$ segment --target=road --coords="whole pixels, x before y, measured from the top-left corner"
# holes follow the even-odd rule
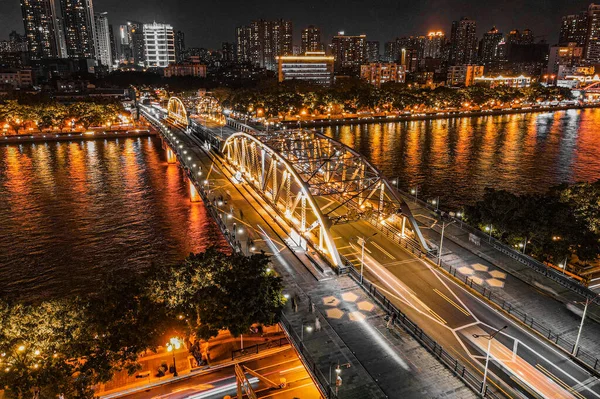
[[[272,389],[252,375],[246,374],[259,398],[267,398],[290,399],[300,397],[304,399],[320,398],[320,394],[296,353],[291,347],[285,350],[264,358],[240,363],[276,383],[282,383],[284,378],[288,386],[281,389]],[[146,399],[150,398],[171,399],[221,399],[227,395],[236,396],[236,380],[233,365],[207,373],[195,376],[170,384],[162,385],[153,389],[121,397],[125,399]]]

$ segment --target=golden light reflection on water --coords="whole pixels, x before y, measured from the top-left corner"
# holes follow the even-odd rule
[[[167,165],[159,140],[139,138],[135,139],[42,144],[0,147],[0,235],[0,284],[6,291],[36,296],[53,296],[75,291],[93,290],[95,280],[105,272],[125,268],[141,270],[151,263],[166,264],[178,261],[191,252],[198,252],[213,244],[225,246],[224,241],[202,203],[190,203],[187,186],[178,167]]]
[[[508,115],[364,125],[329,127],[321,128],[324,132],[361,152],[391,179],[400,176],[400,186],[406,189],[418,186],[422,195],[431,198],[439,195],[444,203],[456,207],[479,199],[485,187],[494,187],[519,192],[539,192],[559,183],[580,180],[594,180],[600,178],[600,109],[589,109],[541,113]]]

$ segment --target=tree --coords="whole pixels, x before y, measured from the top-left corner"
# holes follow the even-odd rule
[[[32,116],[32,110],[30,106],[26,105],[22,105],[14,100],[10,100],[0,105],[0,121],[3,121],[9,124],[14,131],[18,135],[20,130]]]
[[[199,254],[190,254],[181,264],[170,267],[156,268],[148,280],[149,294],[158,306],[162,306],[174,317],[185,317],[189,334],[197,338],[207,339],[218,334],[220,329],[227,329],[235,336],[246,332],[253,323],[273,324],[278,321],[284,302],[282,295],[282,280],[268,271],[270,258],[263,254],[255,254],[249,257],[236,253],[230,255],[220,252],[214,246]]]

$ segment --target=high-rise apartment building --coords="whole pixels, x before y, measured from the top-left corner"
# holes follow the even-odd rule
[[[185,42],[185,37],[184,32],[178,30],[175,34],[175,50],[176,62],[179,63],[183,62],[185,58],[185,53],[186,49]]]
[[[587,17],[588,26],[585,47],[585,58],[588,63],[596,63],[600,62],[600,5],[591,3],[588,8]]]
[[[145,46],[143,30],[143,25],[141,22],[129,21],[128,20],[127,25],[121,25],[120,30],[121,57],[121,61],[127,63],[136,65],[142,68],[145,64]]]
[[[55,0],[21,0],[21,6],[26,39],[28,44],[28,49],[31,59],[36,60],[47,58],[55,58],[60,56],[60,45],[58,42],[58,32],[59,28],[58,23],[57,5]]]
[[[499,47],[500,44],[503,40],[503,34],[495,27],[494,27],[484,34],[479,46],[479,58],[481,62],[485,64],[489,64],[498,61],[501,53]]]
[[[255,65],[271,70],[276,70],[278,66],[276,57],[283,55],[293,55],[292,32],[292,25],[291,21],[281,20],[265,21],[267,20],[258,20],[253,22],[248,26],[238,27],[236,30],[236,38],[237,58],[239,62],[250,62]]]
[[[95,59],[96,33],[92,0],[61,0],[61,11],[66,49],[66,54],[68,58],[78,58]]]
[[[451,65],[472,64],[476,61],[477,55],[476,21],[464,17],[459,21],[452,21],[451,38],[450,58],[449,60]]]
[[[231,62],[235,61],[235,44],[230,42],[223,42],[222,45],[222,60],[226,62]]]
[[[377,41],[368,41],[366,42],[367,50],[366,48],[367,54],[367,61],[370,62],[378,62],[380,59],[380,49],[379,42]]]
[[[483,77],[484,70],[484,66],[474,65],[459,65],[455,66],[451,66],[448,68],[447,79],[447,86],[470,86],[474,84],[476,78]]]
[[[173,28],[171,25],[153,22],[152,24],[143,24],[143,31],[145,54],[145,67],[156,67],[165,68],[171,63],[176,63],[175,48],[175,41]]]
[[[113,25],[109,23],[109,33],[110,45],[112,57],[112,64],[114,64],[119,61],[118,60],[118,53],[117,42],[114,35]]]
[[[302,54],[309,52],[316,52],[323,51],[323,44],[321,38],[321,32],[319,28],[311,25],[306,28],[302,30],[301,39],[301,48],[300,50]]]
[[[109,22],[108,24],[107,12],[97,13],[94,16],[95,20],[96,42],[95,48],[96,54],[96,59],[103,65],[108,67],[109,71],[112,70],[112,51],[110,39]]]
[[[338,72],[343,69],[356,69],[356,72],[359,72],[360,66],[366,62],[367,58],[367,46],[366,35],[354,35],[356,36],[345,35],[344,32],[340,32],[332,38],[331,47],[332,54],[335,60],[335,68]]]
[[[236,59],[238,63],[245,63],[251,61],[251,28],[248,26],[236,27]]]
[[[571,42],[565,46],[554,46],[550,47],[549,58],[548,62],[547,73],[558,75],[558,79],[562,79],[565,77],[560,71],[569,71],[570,68],[578,66],[582,61],[584,53],[584,48],[575,42]]]
[[[579,46],[584,46],[586,41],[588,26],[588,19],[587,12],[584,11],[577,14],[563,16],[560,29],[559,40],[559,45],[568,45],[568,43],[575,43]]]
[[[399,60],[399,53],[397,43],[396,41],[390,41],[385,43],[384,50],[384,57],[387,62],[395,62]]]
[[[424,44],[423,57],[425,58],[442,59],[446,40],[444,33],[440,31],[434,32],[429,32],[427,36]]]

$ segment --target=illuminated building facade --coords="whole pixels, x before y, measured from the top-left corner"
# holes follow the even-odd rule
[[[476,21],[464,17],[459,21],[453,21],[452,23],[450,45],[451,44],[449,61],[450,65],[455,65],[472,64],[476,62],[477,58],[477,46],[476,25]]]
[[[361,65],[365,63],[367,59],[367,46],[366,35],[357,35],[355,36],[345,35],[344,32],[340,32],[332,38],[331,49],[335,62],[335,70],[340,71],[344,69],[350,69],[359,71]]]
[[[308,52],[303,55],[295,56],[278,56],[278,76],[279,82],[294,80],[308,81],[314,83],[322,85],[329,85],[333,82],[334,60],[334,56],[326,56],[324,52]]]
[[[113,58],[110,34],[110,30],[106,11],[103,13],[96,13],[95,16],[96,42],[96,58],[101,64],[107,66],[109,70],[112,70],[113,62]]]
[[[301,39],[301,46],[300,50],[303,55],[307,52],[316,52],[323,51],[323,44],[321,38],[321,32],[319,28],[311,25],[306,28],[302,30]]]
[[[96,33],[92,0],[61,0],[62,21],[67,57],[74,58],[95,59]]]
[[[502,51],[500,49],[500,44],[503,40],[503,34],[495,27],[494,27],[484,34],[479,47],[479,58],[482,63],[488,65],[500,60],[502,55]]]
[[[47,58],[55,58],[61,56],[60,51],[60,45],[58,42],[58,33],[59,27],[57,17],[58,17],[55,0],[21,0],[21,6],[26,39],[27,39],[29,55],[31,59],[36,60]]]
[[[254,21],[248,26],[244,26],[236,28],[236,38],[237,58],[238,62],[250,62],[254,65],[271,70],[277,69],[277,55],[293,55],[292,32],[292,21],[278,20],[269,21],[263,20]]]
[[[444,32],[439,31],[434,32],[429,32],[424,43],[423,56],[424,58],[441,59],[443,56],[444,48],[446,40]]]
[[[175,63],[176,59],[175,52],[175,43],[173,27],[171,25],[158,23],[151,24],[143,24],[143,30],[145,53],[145,67],[156,67],[165,68],[171,63]]]
[[[529,87],[531,83],[531,78],[523,75],[516,77],[506,77],[501,75],[496,77],[475,77],[474,82],[475,84],[488,86],[492,88],[500,86],[506,86],[516,88],[522,88]]]
[[[396,63],[370,63],[361,66],[361,70],[360,77],[370,84],[378,87],[382,84],[389,82],[404,83],[405,81],[405,67]]]
[[[463,86],[467,87],[472,85],[475,83],[475,79],[479,77],[483,77],[484,73],[484,66],[476,65],[459,65],[455,66],[449,66],[447,76],[447,82],[446,80],[448,86]]]

